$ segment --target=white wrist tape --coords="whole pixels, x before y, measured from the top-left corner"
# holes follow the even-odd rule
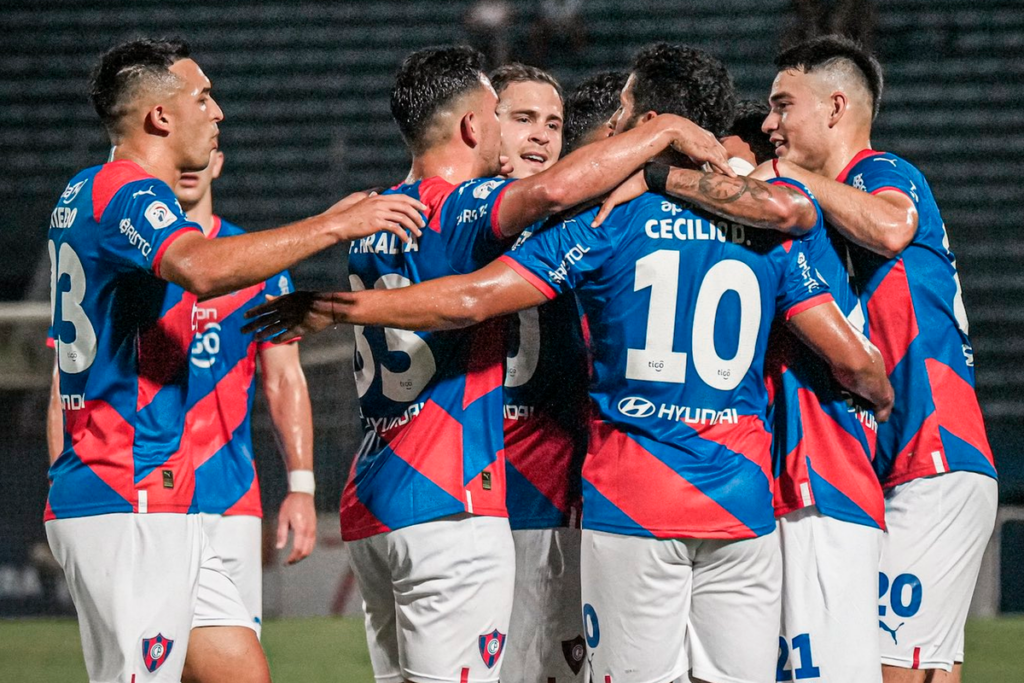
[[[315,493],[315,480],[313,470],[295,470],[288,472],[289,492],[293,492],[304,493],[312,495]]]

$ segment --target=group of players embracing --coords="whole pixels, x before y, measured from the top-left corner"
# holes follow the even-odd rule
[[[256,683],[270,678],[254,632],[243,625],[192,629],[198,594],[238,602],[196,518],[190,435],[184,398],[195,301],[253,286],[333,243],[349,241],[350,292],[288,294],[251,309],[247,332],[279,344],[344,322],[355,327],[355,376],[364,434],[341,498],[341,527],[364,602],[367,639],[377,682],[749,683],[813,680],[849,683],[959,680],[965,618],[996,512],[996,474],[974,389],[973,359],[954,258],[925,177],[900,157],[871,149],[870,133],[883,90],[876,59],[848,40],[827,35],[780,54],[768,106],[737,102],[727,69],[702,50],[660,43],[640,50],[627,71],[589,78],[566,98],[549,73],[514,63],[485,75],[480,54],[464,46],[423,49],[407,56],[396,77],[390,108],[413,157],[409,177],[384,193],[352,195],[319,216],[264,232],[206,239],[177,206],[170,188],[181,174],[207,165],[222,114],[209,94],[210,83],[181,43],[138,41],[114,48],[100,63],[124,86],[97,107],[116,145],[115,161],[76,175],[58,205],[79,213],[51,222],[60,395],[85,396],[65,403],[65,447],[54,467],[46,533],[70,581],[91,681],[178,681],[186,681]]]

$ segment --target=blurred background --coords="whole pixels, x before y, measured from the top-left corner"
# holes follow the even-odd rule
[[[771,61],[782,43],[821,32],[840,31],[874,47],[885,69],[886,86],[873,147],[897,153],[919,166],[929,179],[945,220],[958,264],[975,348],[978,388],[1001,475],[1002,514],[974,609],[981,615],[1024,610],[1024,511],[1024,439],[1024,200],[1024,3],[1008,0],[685,0],[496,0],[297,3],[241,0],[181,3],[113,0],[40,1],[3,0],[0,26],[0,384],[0,615],[73,613],[46,558],[42,516],[47,484],[44,421],[52,353],[46,346],[49,268],[45,245],[48,215],[68,180],[78,170],[105,161],[109,144],[86,97],[88,73],[103,50],[133,36],[180,36],[189,41],[225,113],[220,142],[227,158],[223,177],[214,186],[215,212],[250,230],[272,227],[321,211],[350,190],[398,183],[407,173],[408,157],[388,110],[392,74],[408,51],[433,44],[472,43],[486,52],[492,68],[512,59],[550,69],[568,89],[595,70],[627,67],[632,54],[645,43],[664,39],[706,49],[728,64],[742,97],[765,99],[775,72]],[[358,433],[349,330],[336,330],[302,343],[315,415],[318,507],[325,516],[324,535],[336,534],[338,499]],[[266,510],[271,518],[284,493],[284,470],[274,449],[265,407],[258,397],[254,426]],[[334,248],[292,270],[298,288],[345,288],[345,252]],[[345,609],[344,577],[310,603],[321,613]],[[271,573],[268,613],[288,611],[270,602],[294,580]],[[324,552],[339,544],[326,538]]]

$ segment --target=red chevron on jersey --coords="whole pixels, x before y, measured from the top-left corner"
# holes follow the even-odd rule
[[[882,355],[887,373],[891,373],[904,357],[912,342],[917,338],[919,331],[904,262],[899,258],[885,276],[867,305],[867,315],[871,339]]]
[[[204,464],[231,440],[236,429],[242,425],[249,413],[249,406],[246,400],[223,401],[224,396],[246,397],[254,380],[254,368],[249,367],[251,363],[247,358],[238,362],[217,384],[218,391],[207,394],[191,407],[187,415],[186,428],[194,443],[194,464],[197,469]]]
[[[579,471],[574,471],[579,465],[571,456],[578,446],[578,436],[566,431],[561,423],[548,414],[535,414],[525,419],[505,419],[504,424],[506,447],[505,452],[508,464],[535,489],[558,515],[559,520],[543,520],[555,526],[567,525],[574,515],[578,520],[579,496]],[[542,520],[531,518],[539,515],[537,510],[526,511],[522,523],[529,525],[515,528],[534,528]],[[510,519],[518,501],[510,498],[508,502]]]
[[[772,435],[765,427],[761,418],[753,415],[737,415],[734,422],[719,422],[715,424],[701,424],[692,427],[699,437],[718,444],[733,452],[742,456],[760,468],[769,482],[772,478],[770,450]]]
[[[456,498],[462,497],[463,485],[461,472],[451,467],[443,458],[437,457],[437,453],[457,453],[462,451],[463,430],[461,424],[432,400],[426,403],[418,415],[416,424],[428,423],[431,427],[427,430],[411,428],[414,423],[410,422],[398,428],[381,434],[393,452],[418,472],[440,488]]]
[[[583,471],[584,480],[633,522],[657,538],[701,537],[706,538],[749,538],[757,536],[737,518],[625,433],[605,422],[595,421],[592,425],[587,457]],[[604,467],[605,462],[616,464],[628,460],[628,466]]]
[[[994,468],[994,458],[989,445],[981,411],[974,389],[949,367],[935,359],[927,359],[926,364],[939,426],[965,442],[981,453]]]
[[[183,292],[181,299],[156,325],[140,335],[138,364],[139,370],[139,379],[138,400],[136,410],[141,411],[150,405],[160,390],[176,376],[182,373],[187,367],[188,351],[194,335],[194,310],[197,298],[188,292]]]

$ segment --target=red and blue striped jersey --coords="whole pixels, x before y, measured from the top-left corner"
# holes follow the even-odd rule
[[[834,379],[827,364],[791,333],[785,325],[777,322],[770,337],[766,365],[773,432],[773,454],[775,473],[775,509],[777,517],[814,504],[823,515],[845,521],[884,529],[884,502],[882,490],[872,467],[878,425],[870,408],[844,390]],[[827,283],[837,305],[853,326],[863,333],[865,325],[863,309],[850,281],[846,264],[847,247],[844,239],[821,222],[819,212],[819,224],[802,240],[808,256],[815,265],[815,278]],[[792,187],[813,198],[808,189],[800,183],[786,182]]]
[[[502,259],[551,299],[574,288],[589,324],[593,370],[590,392],[595,412],[583,474],[583,527],[613,533],[664,538],[749,538],[773,531],[771,440],[763,365],[771,322],[778,310],[790,315],[831,299],[826,285],[817,280],[800,240],[791,241],[774,232],[746,228],[649,193],[615,209],[599,229],[590,227],[596,209],[531,237]]]
[[[290,276],[286,270],[260,284],[197,303],[197,332],[190,351],[190,373],[186,423],[187,433],[193,444],[193,456],[196,469],[196,488],[199,511],[212,514],[262,516],[260,492],[253,454],[250,419],[255,392],[255,378],[257,351],[270,346],[271,342],[256,342],[254,333],[241,333],[246,311],[266,301],[268,296],[280,296],[294,290]],[[215,216],[210,238],[244,234],[244,230]]]
[[[364,435],[342,495],[341,516],[343,538],[353,540],[459,513],[507,517],[502,425],[502,387],[508,320],[500,319],[463,330],[415,332],[387,328],[354,326],[356,347],[354,369]],[[483,178],[455,186],[435,177],[387,190],[415,197],[429,207],[422,237],[408,245],[389,233],[380,233],[351,243],[349,253],[350,284],[353,290],[398,288],[444,276],[472,272],[498,257],[508,245],[498,226],[498,209],[504,190],[512,180]]]
[[[170,188],[134,163],[121,160],[85,170],[72,179],[51,214],[48,246],[51,263],[51,336],[56,350],[64,425],[64,450],[49,470],[51,485],[45,516],[50,519],[124,512],[195,513],[193,463],[188,441],[183,438],[188,374],[188,352],[195,330],[195,297],[159,278],[161,258],[174,239],[201,228],[185,218]]]
[[[968,336],[968,325],[955,258],[950,249],[946,228],[926,179],[914,166],[892,154],[866,149],[855,156],[837,180],[872,194],[889,191],[901,192],[911,199],[918,212],[918,228],[911,242],[897,257],[890,260],[861,248],[851,248],[855,283],[860,291],[868,322],[868,336],[882,354],[896,396],[890,421],[879,425],[875,469],[885,489],[917,478],[952,471],[971,471],[996,478],[996,469],[975,390],[974,352]]]
[[[504,428],[508,512],[511,529],[540,529],[577,525],[580,518],[581,492],[581,469],[586,450],[586,417],[588,409],[588,366],[578,306],[574,296],[565,296],[510,317],[509,345],[504,386],[505,415]]]

